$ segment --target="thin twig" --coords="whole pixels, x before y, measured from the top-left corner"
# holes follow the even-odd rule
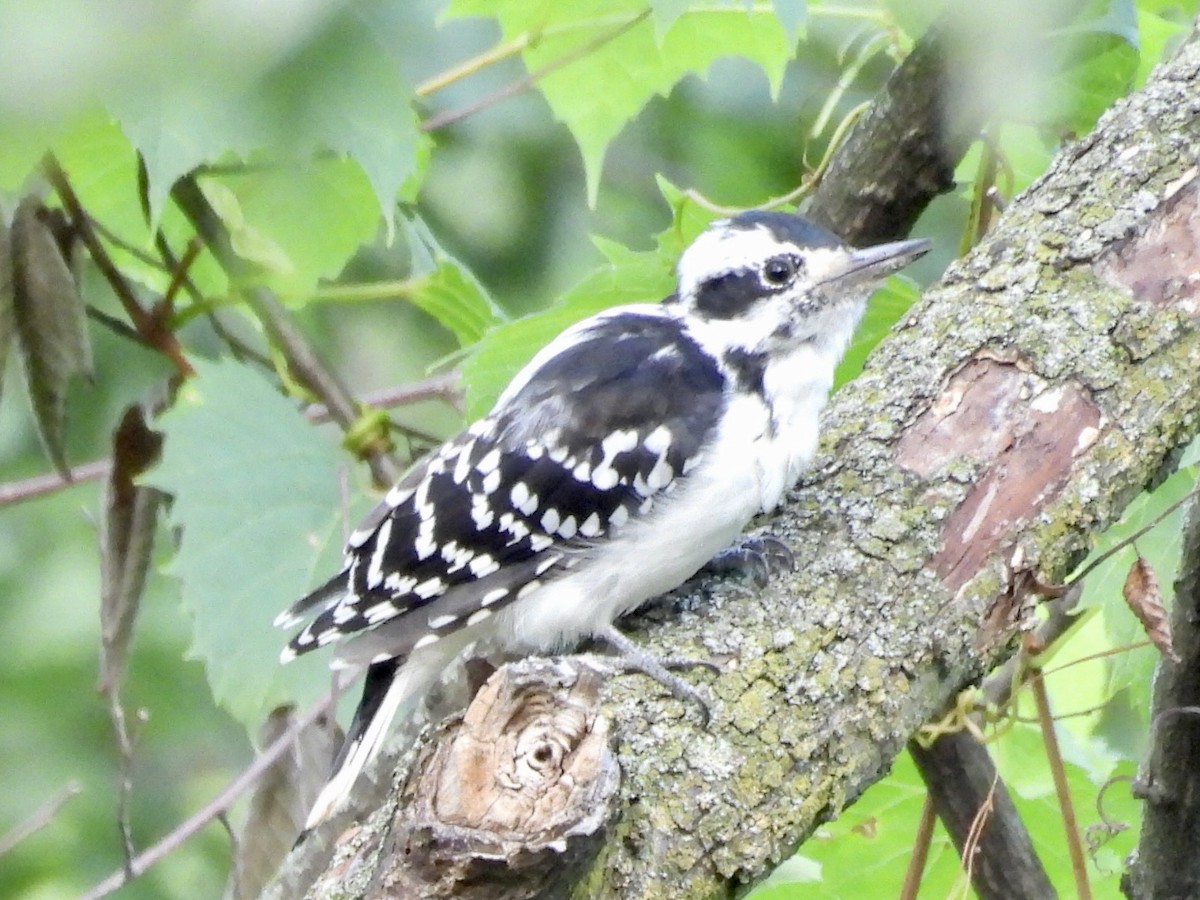
[[[132,867],[136,853],[129,813],[129,808],[133,785],[132,774],[137,738],[131,735],[127,727],[124,708],[120,698],[118,685],[111,685],[108,693],[110,717],[117,740],[120,757],[119,766],[119,779],[117,809],[117,822],[122,845],[124,871],[127,879],[132,879],[134,875]],[[139,719],[144,720],[144,712],[139,712]]]
[[[103,311],[89,303],[85,305],[85,312],[88,318],[107,328],[118,336],[136,343],[150,350],[156,349],[139,333],[125,322]]]
[[[974,883],[974,872],[975,858],[978,854],[982,835],[994,811],[996,790],[999,783],[999,774],[997,770],[993,775],[992,781],[984,801],[976,811],[963,844],[960,862],[969,882]]]
[[[199,238],[194,237],[189,241],[182,257],[173,268],[171,280],[161,299],[152,311],[152,315],[161,323],[167,322],[173,314],[176,295],[181,288],[189,282],[188,273],[192,264],[198,256],[203,246]]]
[[[924,800],[916,834],[913,843],[913,849],[905,873],[904,879],[899,896],[899,900],[916,900],[926,865],[934,828],[937,820],[935,805],[932,796],[927,793]]]
[[[561,57],[501,88],[459,109],[446,111],[431,117],[420,124],[420,130],[428,133],[456,123],[484,109],[527,90],[544,77],[590,54],[626,33],[650,15],[651,9],[647,9],[633,18],[579,46]]]
[[[69,470],[70,478],[66,479],[57,473],[50,473],[0,485],[0,507],[36,498],[59,490],[63,488],[99,479],[107,476],[111,468],[111,459],[100,459],[77,466]]]
[[[92,224],[92,220],[75,193],[65,172],[51,152],[42,159],[42,170],[71,218],[73,226],[87,248],[95,264],[112,288],[134,327],[143,338],[171,361],[182,376],[190,376],[194,371],[184,356],[182,348],[174,334],[157,323],[152,315],[140,306],[129,284],[109,255]]]
[[[1037,709],[1047,758],[1052,774],[1065,830],[1077,895],[1082,900],[1091,900],[1091,893],[1082,844],[1056,733],[1045,684],[1040,674],[1035,672],[1029,683]]]
[[[127,872],[123,869],[116,871],[85,894],[83,900],[97,900],[117,890],[134,878],[139,876],[228,810],[273,764],[285,754],[302,731],[328,713],[337,697],[357,676],[353,673],[346,673],[337,681],[336,688],[320,700],[303,716],[297,719],[270,745],[219,795],[157,843],[133,859]]]
[[[386,388],[365,395],[357,402],[377,408],[391,408],[427,400],[441,400],[461,411],[461,390],[458,385],[458,372],[447,372],[404,385]],[[69,480],[56,473],[46,474],[0,485],[0,508],[53,493],[64,488],[104,478],[111,471],[111,459],[100,459],[71,468]],[[320,423],[331,421],[329,410],[324,404],[311,404],[302,412],[309,421]]]
[[[40,806],[24,820],[0,837],[0,857],[4,856],[24,840],[47,825],[69,800],[81,792],[82,788],[78,782],[72,781],[67,784],[52,797]]]
[[[1119,542],[1096,558],[1072,578],[1068,584],[1076,584],[1114,555],[1128,547],[1153,529],[1186,503],[1200,495],[1200,484],[1178,500],[1170,504],[1158,515],[1146,525],[1133,534]]]
[[[460,381],[460,375],[456,370],[437,374],[418,381],[384,389],[364,395],[359,403],[377,408],[392,408],[429,400],[441,400],[456,408],[460,407],[462,396]],[[304,409],[303,414],[312,422],[323,422],[331,420],[328,408],[323,404],[311,404]]]

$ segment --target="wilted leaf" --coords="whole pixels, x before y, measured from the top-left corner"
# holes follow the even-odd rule
[[[158,510],[165,496],[154,487],[135,484],[136,478],[158,459],[163,436],[147,427],[143,407],[135,404],[127,407],[113,436],[113,464],[104,491],[104,517],[101,532],[101,658],[100,691],[110,694],[120,682],[133,625],[140,602],[151,557]]]
[[[0,216],[0,396],[2,396],[3,378],[9,351],[15,331],[15,316],[12,277],[12,265],[10,233],[7,225]]]
[[[1122,592],[1126,601],[1145,629],[1148,637],[1163,655],[1174,662],[1181,661],[1173,647],[1169,619],[1162,602],[1161,591],[1157,577],[1145,558],[1138,554],[1126,577]]]
[[[231,900],[250,900],[257,897],[274,875],[299,835],[308,812],[325,782],[334,756],[342,741],[342,731],[323,716],[300,731],[289,749],[260,779],[251,797],[249,814],[238,838],[226,895]],[[260,750],[268,747],[296,724],[295,708],[289,705],[272,710],[261,730],[259,742]]]
[[[77,374],[91,375],[92,369],[91,353],[86,331],[84,306],[69,266],[47,220],[47,210],[35,197],[25,197],[18,206],[11,230],[12,278],[15,320],[30,397],[40,437],[54,465],[65,477],[69,472],[64,453],[66,392],[70,379]]]

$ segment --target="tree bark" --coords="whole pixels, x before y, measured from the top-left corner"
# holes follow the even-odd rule
[[[909,743],[909,751],[927,786],[935,807],[962,859],[969,859],[972,887],[981,900],[1047,900],[1058,896],[1043,867],[1005,786],[1000,779],[986,748],[969,732],[962,731],[940,737],[927,748],[915,741]]]
[[[1172,622],[1173,645],[1180,661],[1161,660],[1155,681],[1153,726],[1147,764],[1134,792],[1145,801],[1142,829],[1136,854],[1122,882],[1123,891],[1130,900],[1183,900],[1200,896],[1200,855],[1195,847],[1200,830],[1200,510],[1193,505],[1185,533],[1181,574],[1177,580]]]
[[[1197,430],[1200,285],[1200,41],[1194,35],[1144,89],[1106,114],[1093,134],[1063,151],[1044,177],[1012,205],[983,243],[919,303],[829,407],[821,455],[771,527],[794,548],[800,569],[760,590],[738,581],[702,582],[639,618],[657,622],[638,638],[663,655],[712,658],[723,672],[696,676],[717,703],[710,726],[699,728],[693,712],[637,676],[608,679],[598,708],[586,704],[568,716],[589,666],[571,664],[538,687],[543,719],[535,728],[526,709],[519,733],[495,732],[512,750],[503,765],[523,777],[479,783],[478,790],[568,794],[541,765],[577,774],[575,755],[600,728],[612,733],[620,786],[573,824],[559,819],[569,802],[498,824],[460,814],[439,821],[442,793],[416,794],[439,748],[457,739],[454,723],[425,735],[398,770],[391,802],[339,842],[337,856],[309,896],[409,896],[391,888],[424,867],[438,877],[453,867],[494,890],[488,897],[718,898],[739,893],[788,856],[818,824],[836,815],[885,772],[917,728],[1007,653],[1032,602],[1030,573],[1047,582],[1061,579],[1086,550],[1091,535],[1109,524]],[[569,876],[547,880],[555,858],[570,859]],[[516,822],[536,836],[522,855]]]

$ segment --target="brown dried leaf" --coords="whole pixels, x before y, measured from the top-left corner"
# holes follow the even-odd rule
[[[91,351],[87,336],[85,309],[73,275],[56,236],[51,213],[35,197],[25,197],[18,206],[12,225],[10,239],[13,300],[16,330],[19,340],[28,388],[39,434],[53,464],[66,477],[69,471],[64,456],[66,393],[69,380],[77,374],[92,375]]]
[[[227,900],[249,900],[257,898],[276,872],[299,835],[308,812],[327,779],[334,755],[342,741],[342,734],[336,726],[331,728],[328,719],[321,717],[298,734],[290,749],[262,776],[252,796],[248,816],[238,838],[231,871],[225,894]],[[260,747],[267,747],[294,725],[296,718],[295,709],[291,705],[278,707],[270,713],[260,732]]]
[[[0,395],[2,395],[3,378],[9,351],[15,331],[15,316],[12,277],[12,265],[10,233],[6,223],[0,217]]]
[[[121,679],[133,625],[142,594],[153,548],[157,513],[166,495],[155,488],[136,484],[134,480],[158,459],[163,436],[147,427],[144,409],[137,404],[127,407],[113,436],[113,466],[105,486],[103,523],[101,531],[101,668],[99,689],[105,693],[114,692]]]
[[[1174,650],[1168,615],[1161,601],[1161,589],[1155,573],[1144,557],[1138,554],[1127,575],[1123,588],[1123,595],[1131,610],[1143,625],[1149,638],[1162,654],[1175,663],[1181,660]]]

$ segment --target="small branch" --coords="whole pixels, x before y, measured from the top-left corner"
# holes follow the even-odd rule
[[[24,820],[0,837],[0,858],[7,854],[23,841],[47,825],[67,802],[82,791],[79,782],[71,781],[51,798],[40,806]]]
[[[1030,837],[985,747],[967,730],[944,734],[926,748],[916,741],[910,741],[908,749],[926,785],[929,797],[959,853],[964,871],[977,895],[984,900],[1029,900],[1054,897],[1055,893]]]
[[[482,110],[531,88],[536,82],[550,74],[590,54],[624,34],[648,17],[651,13],[648,9],[628,21],[596,37],[559,58],[503,87],[457,110],[450,110],[431,117],[420,124],[420,130],[427,133],[452,125]]]
[[[120,780],[118,788],[117,821],[122,844],[124,870],[127,880],[134,877],[132,866],[136,853],[129,816],[129,803],[133,789],[132,772],[137,738],[131,736],[127,727],[124,708],[120,700],[118,687],[114,684],[109,691],[110,716],[117,739],[120,756],[119,770]],[[144,711],[139,711],[138,718],[144,722],[146,717]]]
[[[1091,893],[1082,844],[1056,733],[1055,726],[1044,682],[1040,674],[1035,674],[1029,683],[1038,712],[1047,758],[1053,777],[1066,835],[1077,895],[1082,900],[1091,900]]]
[[[329,711],[340,692],[346,688],[353,677],[349,677],[338,680],[335,689],[318,702],[303,716],[299,718],[268,747],[218,796],[157,843],[130,861],[124,869],[115,872],[84,895],[84,900],[97,900],[112,893],[142,874],[197,833],[204,827],[224,814],[290,747],[300,733]]]
[[[152,315],[157,321],[161,325],[169,321],[173,315],[175,298],[180,289],[189,282],[188,273],[192,265],[202,249],[202,244],[197,237],[189,241],[182,258],[173,266],[171,280],[162,298],[152,311]]]
[[[458,372],[445,372],[413,383],[382,389],[365,395],[357,402],[377,408],[391,408],[428,400],[441,400],[461,411],[461,390],[458,384]],[[111,469],[111,459],[100,459],[71,468],[69,480],[56,473],[35,476],[22,480],[0,485],[0,508],[49,494],[68,487],[104,478]],[[303,414],[310,422],[321,423],[332,421],[332,415],[324,404],[317,403],[304,408]]]
[[[70,479],[64,479],[59,473],[50,473],[0,485],[0,508],[55,492],[63,488],[99,479],[107,476],[111,468],[111,459],[99,459],[70,469]]]
[[[378,408],[392,408],[429,400],[441,400],[460,410],[462,399],[459,373],[455,370],[431,376],[422,380],[373,392],[363,396],[359,402],[365,405]],[[328,422],[331,418],[328,408],[323,404],[312,404],[304,409],[303,414],[312,422]]]
[[[927,794],[923,803],[917,832],[914,838],[913,849],[899,896],[899,900],[917,900],[931,844],[933,832],[937,819],[936,809],[931,796]]]
[[[1151,531],[1182,506],[1200,495],[1200,486],[1198,486],[1170,505],[1168,505],[1159,515],[1133,534],[1122,540],[1099,556],[1071,578],[1068,584],[1073,585],[1079,583],[1090,573],[1117,553],[1127,548]]]
[[[187,377],[195,373],[174,334],[157,323],[152,315],[141,307],[128,283],[109,255],[92,224],[91,220],[70,183],[66,173],[53,155],[48,153],[43,159],[41,168],[71,217],[73,226],[87,248],[93,261],[109,283],[137,332],[153,347],[169,358],[181,375]]]
[[[249,286],[244,293],[248,303],[265,328],[272,341],[281,351],[295,377],[322,400],[334,421],[347,432],[358,422],[360,410],[353,397],[337,375],[323,362],[272,292],[262,287]],[[254,274],[253,267],[239,256],[233,248],[228,231],[193,178],[183,178],[172,187],[171,196],[230,276],[234,284],[249,281]],[[398,479],[401,469],[381,445],[363,453],[377,484],[389,484]]]

